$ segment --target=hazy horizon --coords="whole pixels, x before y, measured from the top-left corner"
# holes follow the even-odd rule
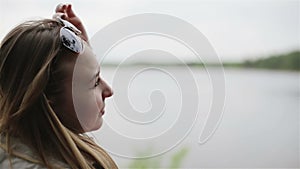
[[[190,23],[206,36],[208,40],[212,45],[222,61],[227,62],[234,62],[280,54],[300,49],[300,1],[294,0],[282,1],[284,0],[270,1],[261,0],[253,1],[232,1],[224,0],[202,1],[186,0],[188,1],[173,0],[150,1],[142,0],[138,1],[134,0],[124,1],[111,0],[99,1],[94,0],[89,2],[83,1],[71,1],[67,2],[73,4],[74,10],[78,14],[85,24],[90,38],[99,30],[109,24],[124,17],[141,13],[159,13],[174,16],[184,20]],[[44,1],[30,0],[25,1],[11,0],[0,0],[0,40],[16,25],[26,20],[38,18],[48,18],[52,16],[55,6],[63,1],[51,0]],[[182,54],[183,59],[188,58]]]

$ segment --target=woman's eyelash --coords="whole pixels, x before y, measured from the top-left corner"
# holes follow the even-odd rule
[[[101,80],[100,77],[97,77],[97,79],[95,83],[94,87],[97,87],[99,85]]]

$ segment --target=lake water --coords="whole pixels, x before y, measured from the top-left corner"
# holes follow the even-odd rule
[[[213,91],[210,79],[204,68],[191,68],[190,72],[186,72],[186,68],[178,67],[169,67],[166,72],[163,67],[159,68],[138,67],[132,68],[125,67],[118,70],[112,67],[102,67],[102,75],[114,89],[115,94],[112,99],[107,100],[106,112],[102,128],[93,134],[102,146],[111,153],[120,168],[127,168],[134,161],[132,157],[157,155],[148,161],[161,160],[160,167],[166,168],[170,166],[171,157],[184,148],[188,149],[180,168],[213,168],[300,168],[300,132],[299,128],[300,118],[300,72],[275,71],[248,69],[225,69],[225,88],[226,96],[224,113],[220,124],[213,136],[203,144],[198,143],[200,133],[204,126],[204,122],[213,100],[212,95]],[[182,106],[188,107],[183,112]],[[194,113],[198,113],[192,121]],[[193,77],[193,81],[186,76]],[[195,83],[197,87],[196,92],[194,88]],[[191,130],[185,130],[190,126]],[[192,97],[187,98],[185,94]],[[177,124],[178,120],[182,124]],[[182,120],[179,118],[187,118]]]

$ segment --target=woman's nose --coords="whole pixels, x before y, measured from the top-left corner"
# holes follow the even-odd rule
[[[104,81],[103,82],[102,97],[104,99],[108,97],[111,97],[113,95],[113,91],[109,85]]]

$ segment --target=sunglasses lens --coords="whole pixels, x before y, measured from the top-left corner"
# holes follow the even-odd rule
[[[62,19],[63,18],[58,17],[57,19],[63,24],[63,26],[68,28],[75,32],[75,34],[79,35],[80,33],[81,35],[81,31],[78,29],[71,23],[67,21]]]
[[[66,47],[72,51],[76,53],[80,53],[83,49],[82,43],[80,38],[72,31],[65,27],[62,27],[60,30],[60,36],[62,44]]]

